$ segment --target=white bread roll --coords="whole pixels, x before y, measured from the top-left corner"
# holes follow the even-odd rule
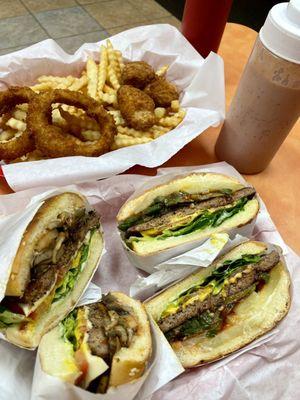
[[[175,192],[182,191],[190,194],[199,193],[206,193],[210,191],[215,191],[227,189],[234,191],[244,188],[246,186],[236,179],[222,174],[212,173],[193,173],[186,176],[180,177],[158,186],[149,189],[140,195],[126,202],[120,210],[117,216],[117,220],[119,224],[131,216],[139,213],[152,204],[153,201],[159,196],[166,196]],[[243,210],[216,227],[208,227],[203,229],[199,229],[187,234],[175,237],[169,237],[162,240],[154,238],[142,238],[131,243],[132,251],[137,255],[141,257],[150,257],[161,252],[186,244],[191,244],[189,249],[194,247],[214,233],[225,232],[229,233],[235,229],[251,223],[257,216],[259,209],[259,200],[255,197],[248,201]],[[121,237],[124,243],[124,234],[121,232]]]
[[[7,328],[3,332],[9,342],[21,347],[32,349],[37,347],[43,335],[58,324],[75,306],[92,277],[98,265],[102,252],[104,243],[100,230],[97,230],[92,236],[90,244],[88,258],[85,266],[83,270],[79,275],[74,289],[63,298],[62,299],[51,304],[50,308],[41,314],[40,318],[34,322],[29,322],[20,329],[18,325],[13,325]]]
[[[182,340],[175,341],[171,344],[173,349],[184,367],[188,368],[214,361],[224,357],[240,349],[274,328],[287,313],[290,305],[290,279],[288,271],[282,260],[270,271],[270,279],[259,292],[254,292],[236,305],[233,313],[226,318],[226,329],[221,330],[215,337],[209,338],[201,334]],[[164,290],[145,302],[146,309],[155,321],[159,320],[161,314],[169,303],[176,299],[181,292],[192,286],[208,275],[224,261],[237,259],[243,254],[257,254],[267,249],[267,245],[261,242],[249,241],[236,247],[213,263],[210,267],[202,269]]]

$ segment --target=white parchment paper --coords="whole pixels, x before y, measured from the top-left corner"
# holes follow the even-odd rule
[[[130,383],[114,388],[110,388],[106,394],[94,394],[56,378],[48,375],[43,371],[41,366],[38,351],[35,365],[31,396],[31,400],[56,400],[63,397],[64,400],[116,400],[123,399],[121,400],[145,399],[165,384],[183,372],[184,370],[171,348],[168,342],[153,320],[150,321],[152,336],[152,356],[147,370],[142,377]]]
[[[292,278],[292,304],[288,316],[267,336],[247,348],[246,352],[241,351],[221,361],[185,372],[164,386],[151,396],[153,400],[172,400],[177,399],[197,400],[203,398],[210,400],[224,399],[237,400],[254,400],[295,399],[300,398],[300,372],[299,368],[300,354],[300,338],[298,333],[300,329],[300,259],[283,241],[272,221],[262,200],[260,210],[254,230],[254,238],[276,244],[281,246]],[[147,274],[137,270],[131,265],[125,256],[117,232],[115,217],[122,204],[139,186],[150,180],[149,176],[123,175],[114,177],[95,183],[85,183],[72,188],[81,191],[87,195],[90,203],[101,213],[107,250],[94,277],[93,282],[100,286],[103,293],[113,290],[120,290],[128,294],[131,284],[140,276],[147,276]],[[34,362],[34,353],[18,349],[0,340],[1,355],[0,366],[0,399],[29,400],[30,392]],[[43,192],[46,188],[35,188],[25,191],[0,197],[0,215],[16,212],[28,204],[32,197]],[[243,180],[234,168],[225,163],[219,163],[201,167],[201,170],[225,173]],[[197,167],[158,170],[160,175],[172,172],[176,174],[197,169]],[[167,361],[164,370],[168,368]]]
[[[94,180],[111,176],[122,172],[135,165],[154,167],[161,165],[170,158],[189,142],[210,126],[219,124],[224,117],[224,110],[225,104],[223,62],[219,56],[212,53],[204,60],[177,29],[167,24],[159,24],[134,28],[111,37],[112,42],[116,49],[120,49],[127,60],[145,60],[155,68],[166,64],[170,65],[167,75],[168,79],[176,84],[181,91],[181,105],[188,111],[183,121],[177,128],[149,143],[134,146],[120,149],[107,153],[98,158],[84,157],[72,157],[6,165],[2,166],[5,177],[9,184],[15,191],[37,186],[53,185],[60,186],[68,184]],[[99,46],[105,41],[84,45],[73,55],[66,54],[53,40],[46,40],[37,44],[17,52],[0,57],[0,89],[4,89],[9,85],[32,85],[38,76],[50,74],[65,76],[72,74],[78,75],[84,66],[88,56],[99,58]]]

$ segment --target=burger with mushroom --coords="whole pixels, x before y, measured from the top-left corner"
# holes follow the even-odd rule
[[[58,323],[76,304],[92,276],[99,262],[103,247],[103,240],[100,223],[100,219],[96,212],[90,208],[85,198],[80,193],[66,192],[46,199],[40,207],[24,233],[10,269],[10,275],[4,299],[0,302],[0,330],[10,342],[25,348],[35,348],[39,343],[42,335]]]
[[[145,309],[141,303],[119,292],[113,292],[103,296],[102,301],[77,308],[70,313],[58,326],[43,336],[39,349],[39,356],[41,367],[43,371],[62,380],[76,385],[95,393],[106,393],[109,388],[116,387],[133,381],[141,377],[146,369],[151,355],[152,345],[149,323]]]

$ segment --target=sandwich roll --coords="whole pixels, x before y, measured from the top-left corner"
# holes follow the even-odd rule
[[[42,370],[46,373],[95,393],[106,393],[109,388],[116,387],[136,380],[144,374],[151,356],[152,344],[149,322],[143,305],[138,301],[131,298],[120,292],[113,292],[103,296],[102,301],[74,309],[59,325],[42,337],[38,353]]]
[[[203,268],[159,293],[145,302],[146,309],[156,322],[165,335],[182,364],[186,368],[204,364],[224,357],[240,349],[274,328],[288,312],[290,304],[290,277],[281,254],[281,249],[262,242],[250,241],[238,245],[207,268]]]
[[[76,304],[92,276],[99,262],[103,247],[103,240],[99,216],[91,209],[85,197],[80,194],[71,192],[66,192],[51,197],[44,201],[26,228],[11,266],[10,274],[4,298],[0,304],[0,330],[10,342],[19,346],[32,349],[37,347],[43,334],[57,324]]]
[[[123,205],[118,214],[117,219],[122,241],[131,258],[137,260],[141,264],[153,263],[157,264],[171,257],[194,248],[215,233],[224,232],[230,233],[249,225],[254,221],[259,210],[259,204],[254,187],[246,186],[234,178],[216,173],[191,173],[191,174],[179,177],[163,184],[150,188],[136,197],[130,199]],[[152,259],[153,255],[158,257]]]

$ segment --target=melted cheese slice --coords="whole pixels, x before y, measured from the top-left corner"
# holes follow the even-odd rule
[[[91,351],[88,344],[88,331],[92,326],[88,319],[88,307],[78,309],[77,320],[75,331],[75,336],[77,341],[80,345],[79,349],[75,352],[75,359],[78,367],[82,372],[84,374],[84,378],[80,384],[83,388],[87,388],[92,381],[106,371],[109,367],[102,358],[92,355]]]

